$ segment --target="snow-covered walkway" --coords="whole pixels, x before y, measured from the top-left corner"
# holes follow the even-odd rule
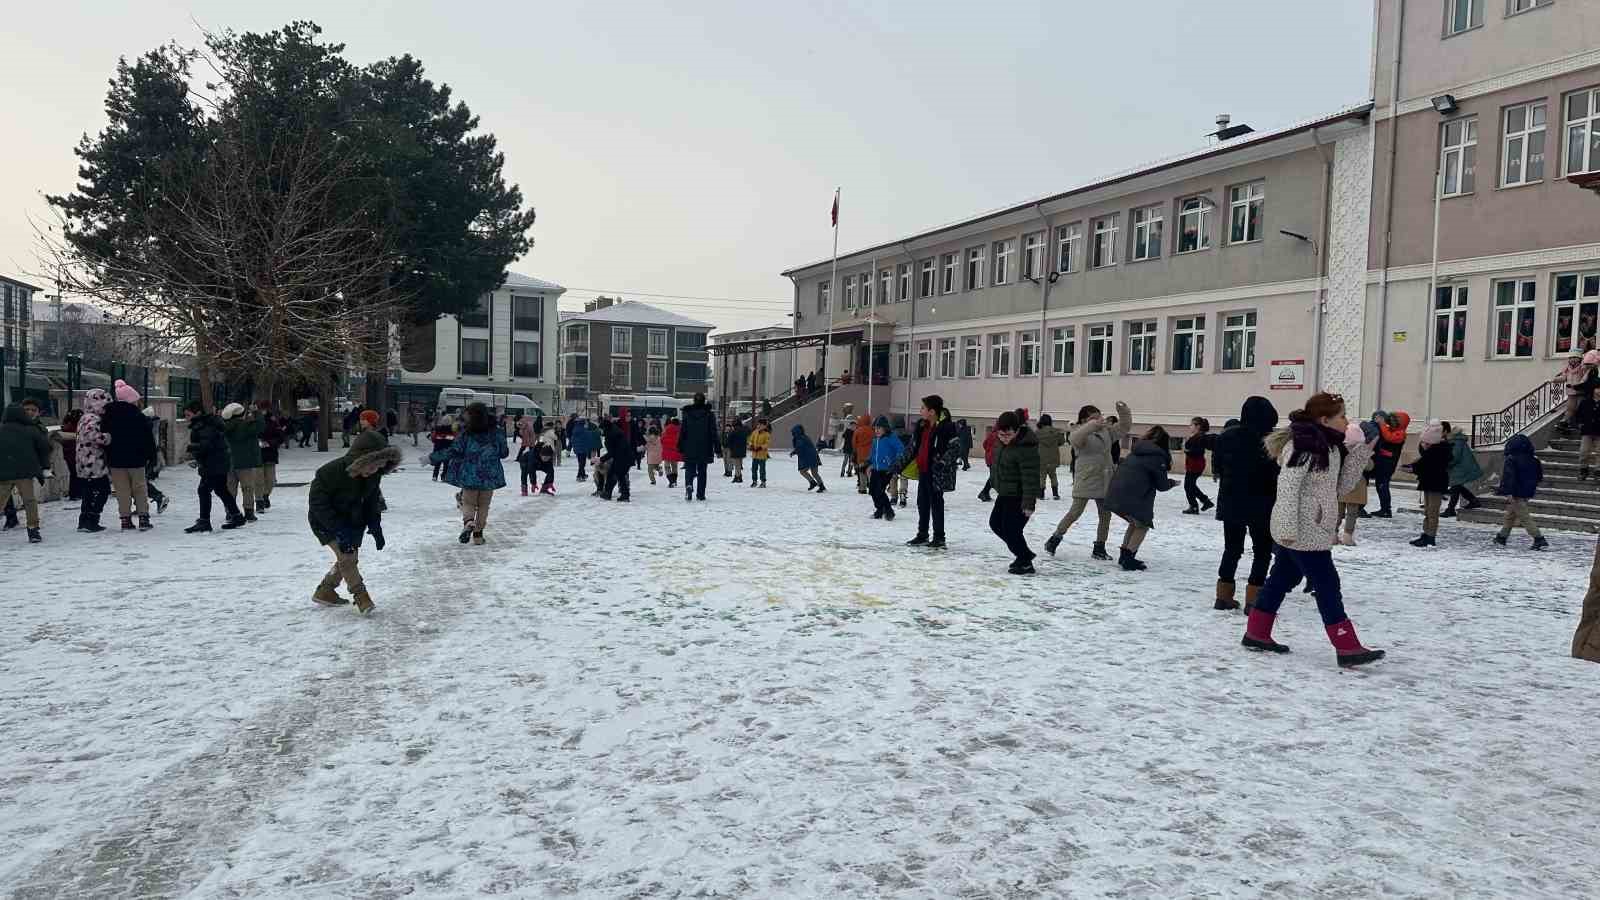
[[[407,468],[386,480],[388,550],[362,552],[377,613],[314,607],[307,596],[329,561],[305,528],[305,487],[280,487],[263,522],[238,532],[183,536],[194,510],[193,473],[172,469],[158,482],[177,500],[152,534],[73,534],[71,510],[46,506],[45,544],[29,548],[18,531],[0,536],[0,883],[10,897],[807,896],[821,897],[1308,896],[1593,897],[1600,816],[1600,667],[1566,656],[1595,539],[1557,534],[1550,554],[1488,550],[1491,531],[1447,521],[1437,550],[1413,551],[1416,514],[1361,523],[1361,547],[1339,551],[1348,605],[1364,639],[1391,656],[1366,670],[1339,671],[1308,595],[1287,602],[1278,633],[1296,652],[1279,658],[1239,649],[1242,617],[1209,609],[1221,528],[1212,518],[1181,516],[1181,490],[1162,495],[1142,575],[1087,559],[1088,520],[1030,580],[1006,575],[1003,547],[988,532],[977,467],[951,498],[949,551],[910,550],[914,507],[893,524],[870,521],[870,503],[837,477],[826,495],[807,494],[790,460],[774,458],[769,490],[729,485],[714,468],[710,503],[692,504],[636,474],[631,506],[598,502],[561,467],[558,499],[497,495],[485,548],[458,545],[449,486],[432,483],[406,441]],[[321,456],[292,450],[279,480],[304,482]],[[1037,548],[1065,504],[1047,501],[1029,533]]]

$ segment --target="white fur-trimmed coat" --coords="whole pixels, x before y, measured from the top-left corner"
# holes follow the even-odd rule
[[[1289,461],[1294,452],[1292,439],[1285,429],[1268,438],[1269,449],[1274,449],[1281,469],[1278,479],[1277,496],[1271,515],[1270,528],[1274,541],[1295,551],[1314,552],[1331,550],[1339,523],[1339,498],[1353,490],[1362,479],[1364,470],[1373,453],[1373,446],[1364,443],[1348,449],[1341,463],[1334,465],[1340,454],[1337,447],[1330,448],[1330,465],[1325,469],[1313,472],[1306,463],[1290,468]]]

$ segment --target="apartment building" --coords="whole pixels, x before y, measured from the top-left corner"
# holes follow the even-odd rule
[[[567,290],[557,283],[511,271],[500,288],[479,298],[474,310],[459,316],[448,316],[405,331],[401,338],[397,381],[390,385],[393,402],[398,405],[416,403],[431,409],[443,387],[465,388],[488,393],[524,394],[548,410],[558,409],[559,391],[556,331],[558,299]]]
[[[1362,335],[1363,361],[1358,380],[1344,389],[1363,398],[1363,407],[1401,407],[1457,422],[1512,404],[1540,386],[1569,354],[1594,346],[1600,311],[1600,209],[1593,194],[1569,184],[1567,177],[1600,172],[1600,3],[1580,0],[1378,0],[1372,70],[1374,157],[1366,304],[1339,310],[1341,332]]]
[[[567,407],[580,407],[600,394],[656,394],[684,399],[707,390],[710,379],[707,336],[713,325],[646,304],[603,297],[587,304],[584,312],[565,314],[561,322],[560,373]]]
[[[30,334],[32,327],[33,295],[41,290],[29,284],[0,274],[0,348],[4,348],[11,355],[31,350]]]
[[[725,396],[730,400],[769,399],[791,390],[796,375],[795,368],[796,353],[791,351],[765,353],[747,353],[733,354],[717,361],[717,371],[713,373],[719,396]],[[785,338],[793,335],[794,329],[786,324],[731,332],[720,332],[711,338],[712,345],[716,345]],[[723,378],[724,367],[728,377]]]

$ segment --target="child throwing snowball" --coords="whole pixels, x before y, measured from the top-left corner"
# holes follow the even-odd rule
[[[790,455],[798,457],[797,463],[800,473],[808,483],[808,491],[815,490],[819,493],[827,492],[820,475],[820,456],[814,443],[807,435],[803,426],[796,423],[791,429],[792,447]]]

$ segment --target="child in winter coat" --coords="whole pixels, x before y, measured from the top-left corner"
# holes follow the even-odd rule
[[[529,496],[529,485],[532,481],[537,491],[537,459],[533,443],[522,443],[514,459],[518,463],[520,474],[520,486],[521,496],[525,497]]]
[[[1125,403],[1117,402],[1118,417],[1106,418],[1094,405],[1086,405],[1080,409],[1077,424],[1069,434],[1068,440],[1074,451],[1072,495],[1073,503],[1045,544],[1045,550],[1054,556],[1065,534],[1093,501],[1097,509],[1098,524],[1091,555],[1093,559],[1110,560],[1105,545],[1109,535],[1111,512],[1106,503],[1106,498],[1117,463],[1119,445],[1128,432],[1128,426],[1122,423],[1132,421],[1133,413]]]
[[[839,446],[841,450],[841,478],[852,477],[855,473],[855,459],[853,451],[855,439],[856,427],[853,422],[847,422],[843,430]]]
[[[1372,478],[1374,486],[1379,498],[1380,510],[1372,515],[1381,518],[1392,518],[1391,480],[1398,465],[1405,446],[1410,420],[1409,414],[1403,411],[1388,413],[1380,410],[1374,413],[1372,420],[1378,427],[1380,438],[1375,449]]]
[[[1335,546],[1357,546],[1354,535],[1361,511],[1369,500],[1368,484],[1367,479],[1371,471],[1370,464],[1353,490],[1339,497],[1339,514],[1343,527],[1343,533],[1335,535]],[[1376,425],[1372,430],[1376,433]]]
[[[446,462],[446,481],[460,489],[459,505],[463,520],[463,529],[458,538],[460,543],[482,545],[486,542],[483,534],[494,491],[506,485],[502,461],[510,455],[506,435],[484,403],[475,401],[465,407],[462,433],[445,449],[436,451],[429,456],[432,463]]]
[[[49,479],[51,460],[51,446],[44,430],[39,427],[31,407],[19,403],[8,405],[0,419],[0,498],[9,501],[14,488],[21,497],[29,543],[41,543],[39,508],[36,496],[36,482],[40,487]],[[18,523],[15,508],[8,506],[5,530],[15,528]]]
[[[358,553],[364,534],[370,534],[378,551],[385,548],[385,539],[381,527],[383,501],[380,486],[381,477],[401,464],[401,450],[389,446],[380,431],[372,429],[359,433],[346,456],[327,462],[318,468],[308,492],[308,522],[316,540],[333,552],[334,564],[314,590],[312,600],[322,606],[346,605],[352,601],[339,595],[337,588],[342,581],[349,587],[356,609],[364,615],[375,607],[358,566]]]
[[[456,437],[454,425],[448,416],[440,416],[430,434],[432,451],[436,454],[447,449]],[[440,474],[445,464],[441,462],[433,463],[432,480],[436,482],[440,480]]]
[[[987,426],[986,435],[982,443],[986,467],[991,470],[995,462],[995,456],[999,443],[994,426]],[[981,501],[986,503],[991,502],[991,494],[993,486],[992,470],[978,496]]]
[[[1135,557],[1144,539],[1153,528],[1154,503],[1156,494],[1176,487],[1178,483],[1170,478],[1171,456],[1169,449],[1170,437],[1163,427],[1155,426],[1135,443],[1129,456],[1117,467],[1110,484],[1106,499],[1106,508],[1128,524],[1120,552],[1119,565],[1126,571],[1143,571],[1147,565]]]
[[[1443,423],[1434,422],[1425,428],[1419,440],[1420,455],[1409,467],[1417,479],[1419,491],[1423,492],[1424,523],[1421,536],[1410,542],[1413,547],[1423,548],[1435,545],[1440,515],[1440,511],[1444,496],[1449,490],[1449,475],[1451,459],[1451,447],[1445,440]]]
[[[661,469],[662,457],[661,437],[662,431],[658,424],[651,424],[646,433],[645,444],[645,459],[649,483],[654,486],[657,481],[657,476]]]
[[[1470,489],[1471,485],[1483,477],[1483,472],[1470,446],[1467,434],[1445,422],[1443,426],[1446,441],[1452,451],[1449,469],[1449,500],[1447,509],[1441,513],[1441,517],[1455,517],[1459,501],[1465,497],[1467,510],[1476,509],[1481,505],[1476,496]]]
[[[868,415],[860,415],[857,420],[851,441],[844,445],[845,452],[852,454],[853,464],[858,484],[858,493],[865,495],[869,493],[869,473],[871,448],[875,438],[875,430]]]
[[[1544,550],[1548,545],[1528,509],[1529,502],[1537,495],[1537,489],[1543,478],[1543,468],[1531,440],[1526,435],[1516,434],[1506,443],[1501,479],[1495,492],[1509,499],[1502,521],[1501,529],[1493,541],[1496,546],[1506,547],[1511,531],[1518,526],[1524,527],[1534,540],[1531,549]]]
[[[1052,416],[1046,414],[1039,417],[1039,426],[1034,433],[1039,447],[1041,490],[1047,480],[1054,500],[1060,500],[1057,472],[1061,461],[1061,450],[1067,440],[1066,434],[1054,425]]]
[[[110,494],[110,481],[106,453],[111,437],[102,427],[102,416],[111,399],[105,390],[92,389],[85,393],[83,399],[83,414],[79,421],[76,451],[79,476],[84,486],[84,499],[80,508],[79,531],[90,533],[103,531],[104,527],[99,524],[100,517]]]
[[[991,531],[1003,540],[1014,558],[1007,572],[1016,575],[1030,575],[1035,573],[1033,562],[1036,555],[1028,545],[1025,536],[1025,527],[1043,493],[1045,478],[1041,477],[1043,468],[1039,441],[1016,412],[1005,412],[998,417],[995,427],[998,445],[992,474],[996,496],[989,520]]]
[[[873,427],[874,435],[868,461],[869,473],[869,492],[874,504],[873,518],[891,521],[895,518],[894,506],[886,489],[896,472],[896,465],[906,450],[904,444],[893,431],[887,417],[879,416]]]
[[[791,428],[792,448],[789,456],[798,456],[797,463],[800,473],[808,483],[808,491],[815,490],[820,493],[827,492],[820,476],[820,457],[814,442],[806,435],[803,425],[796,424]]]
[[[767,465],[770,453],[771,437],[770,423],[765,417],[757,421],[748,441],[748,447],[751,460],[751,487],[765,488],[767,484]]]
[[[1219,479],[1215,516],[1223,525],[1224,547],[1218,570],[1214,609],[1231,611],[1241,607],[1235,596],[1237,569],[1249,540],[1252,558],[1246,584],[1244,606],[1248,614],[1266,581],[1274,549],[1270,526],[1278,472],[1277,460],[1267,453],[1264,440],[1276,429],[1280,414],[1266,397],[1252,395],[1243,402],[1239,418],[1223,429],[1212,450],[1212,467]]]
[[[1281,465],[1271,520],[1272,535],[1278,546],[1269,577],[1248,617],[1242,645],[1250,650],[1286,653],[1290,648],[1273,640],[1272,629],[1280,607],[1288,592],[1305,580],[1311,581],[1317,606],[1340,666],[1355,666],[1383,659],[1384,651],[1364,648],[1345,612],[1340,582],[1331,551],[1338,524],[1333,512],[1338,497],[1354,488],[1373,452],[1378,435],[1369,438],[1364,430],[1347,422],[1343,397],[1320,392],[1309,399],[1305,408],[1291,413],[1289,429],[1272,433],[1266,449]]]
[[[664,466],[668,487],[675,487],[678,476],[678,465],[684,461],[679,448],[679,442],[681,431],[681,425],[676,417],[669,417],[661,432],[661,459]]]
[[[1206,470],[1206,452],[1212,445],[1209,422],[1204,417],[1196,417],[1191,420],[1191,435],[1184,441],[1185,469],[1184,489],[1188,506],[1184,513],[1194,515],[1213,509],[1214,503],[1199,487],[1199,480]]]

